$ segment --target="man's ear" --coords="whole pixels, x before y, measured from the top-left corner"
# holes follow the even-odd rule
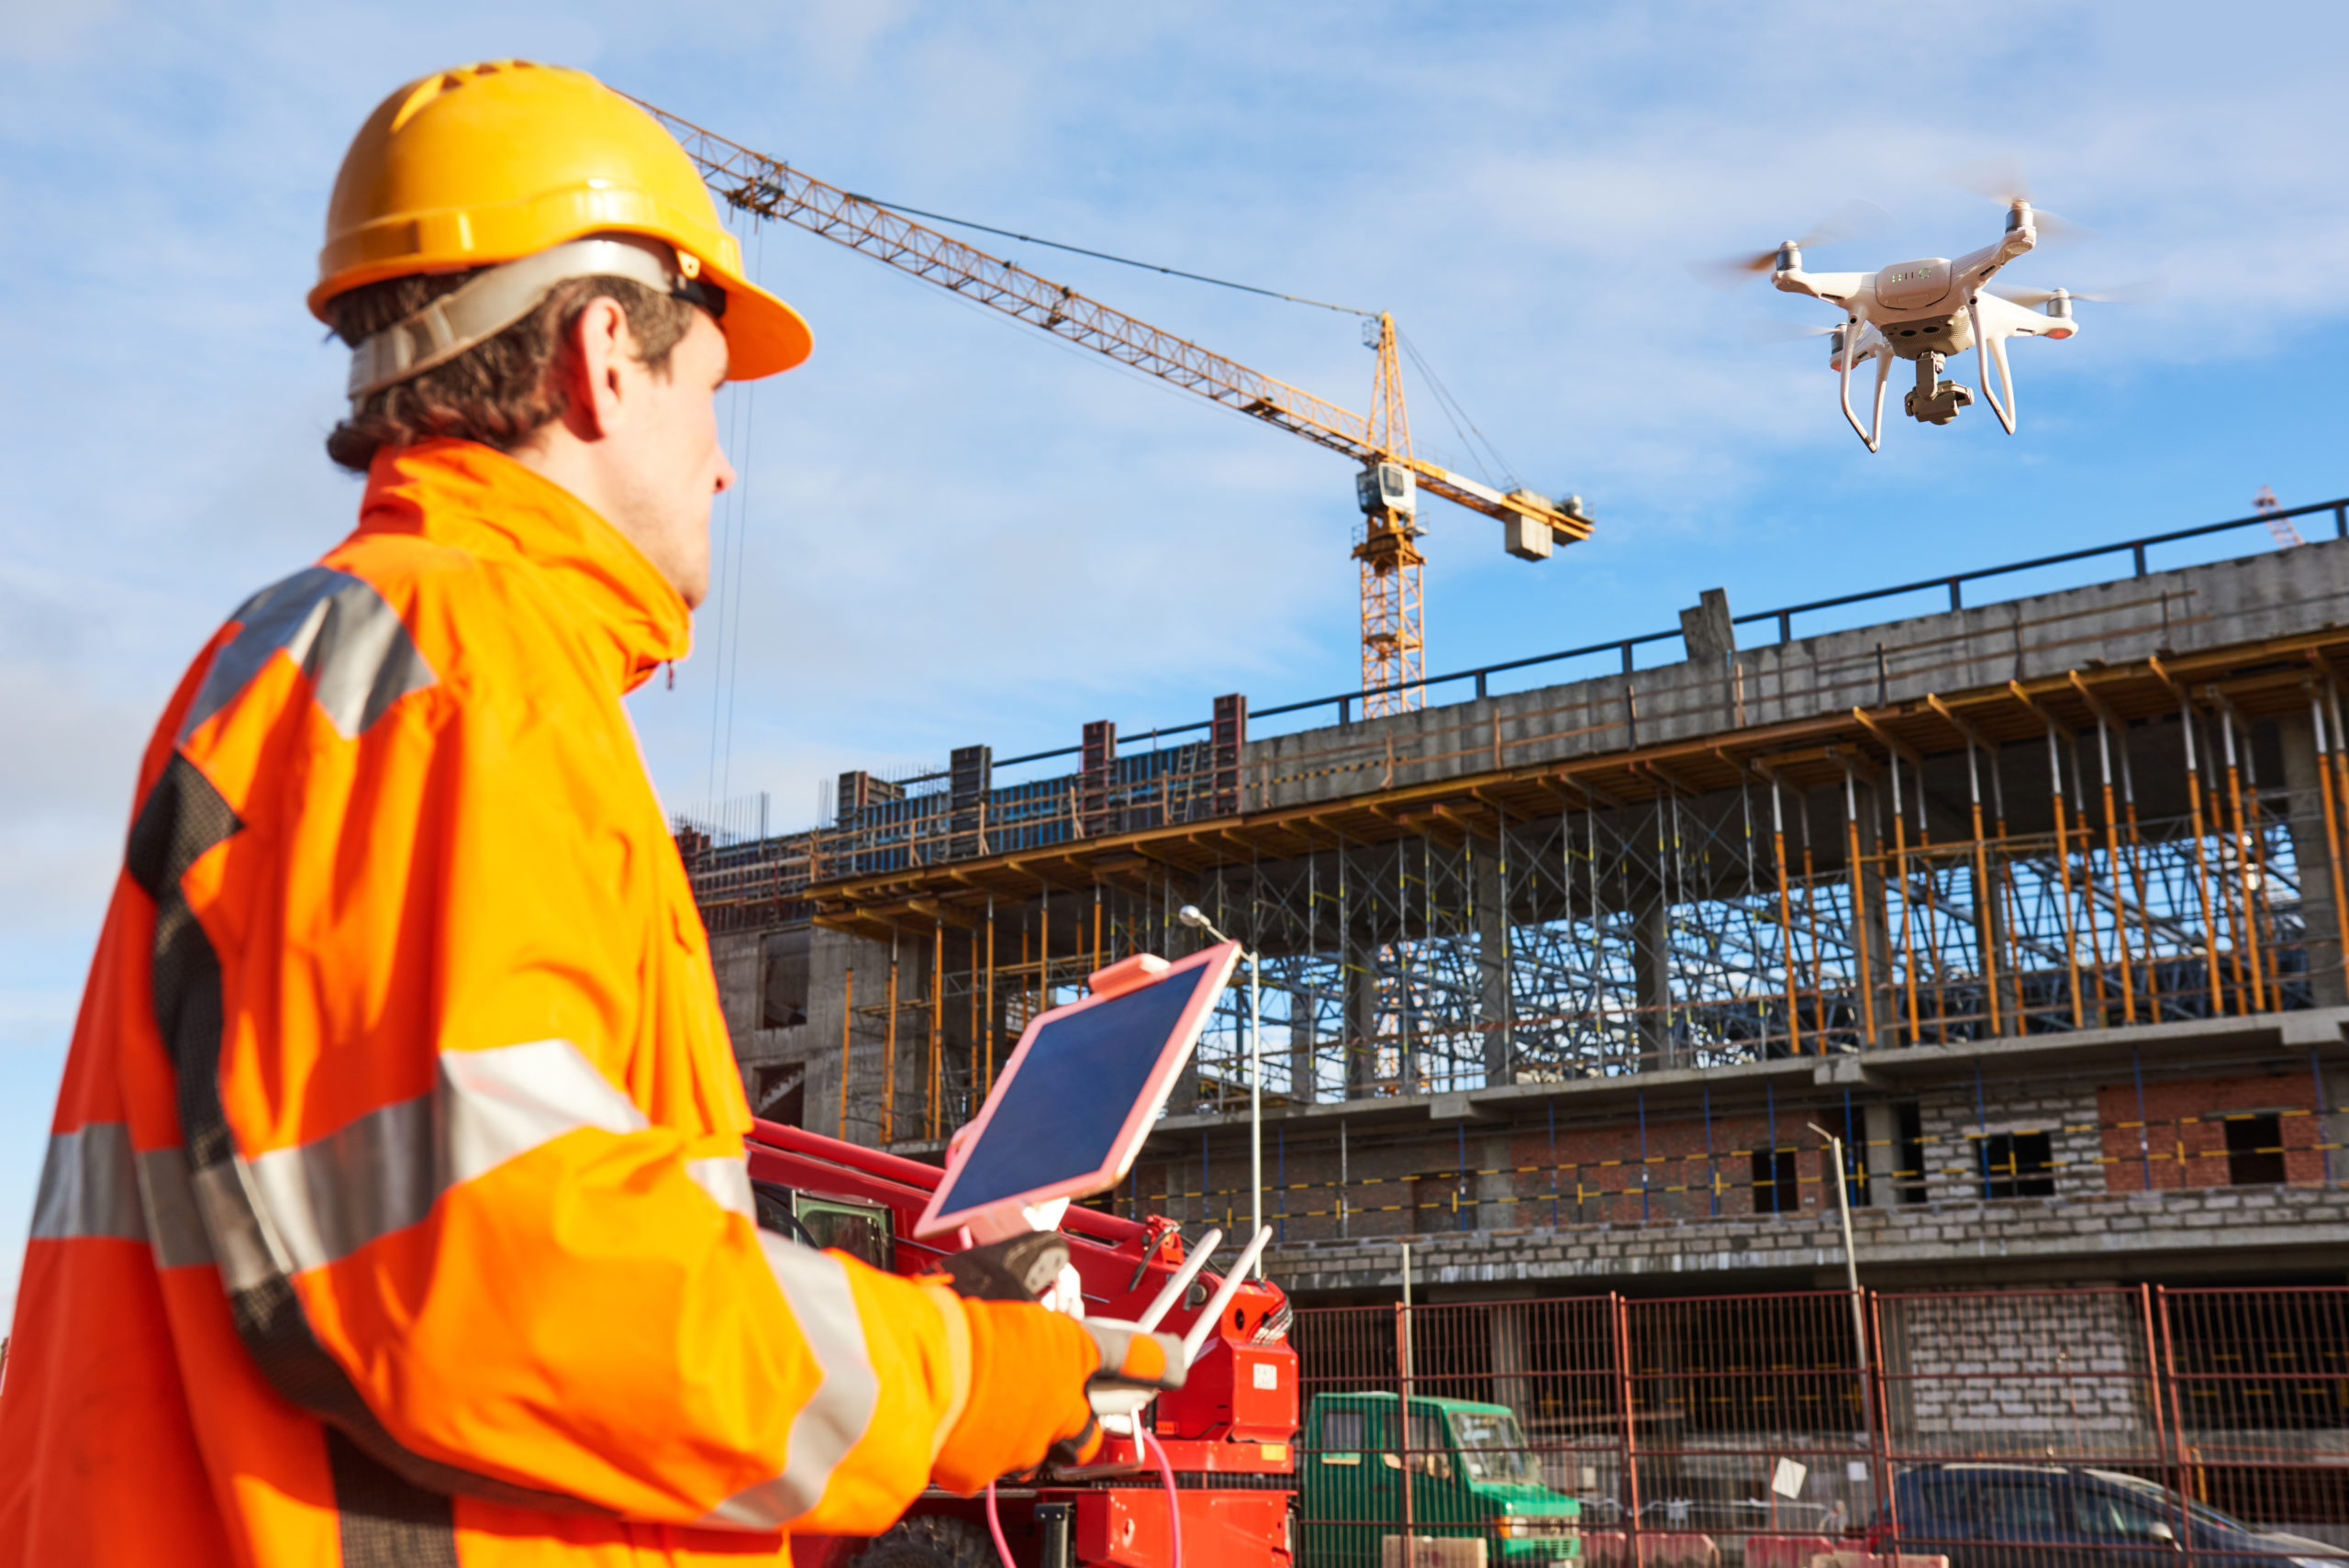
[[[581,440],[596,440],[613,433],[625,415],[624,386],[627,368],[636,362],[636,345],[623,308],[609,296],[596,296],[583,308],[571,329],[570,351],[563,356],[564,425]]]

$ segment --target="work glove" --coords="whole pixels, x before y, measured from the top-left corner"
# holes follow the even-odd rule
[[[963,1410],[931,1464],[931,1479],[957,1495],[973,1496],[998,1476],[1037,1468],[1056,1443],[1066,1442],[1097,1451],[1100,1440],[1085,1385],[1103,1362],[1100,1344],[1079,1321],[1033,1303],[964,1299],[960,1302],[968,1328],[971,1366],[969,1393]]]
[[[968,1403],[932,1465],[932,1479],[947,1489],[969,1496],[1000,1475],[1033,1469],[1048,1457],[1063,1467],[1084,1467],[1098,1456],[1105,1440],[1096,1412],[1130,1415],[1161,1390],[1181,1386],[1186,1371],[1179,1339],[1106,1322],[1081,1321],[1034,1304],[1036,1296],[1055,1282],[1069,1261],[1065,1240],[1054,1233],[1038,1233],[948,1256],[941,1262],[969,1324],[972,1373]]]

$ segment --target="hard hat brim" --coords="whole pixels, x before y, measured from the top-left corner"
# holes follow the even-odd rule
[[[703,259],[702,276],[726,292],[727,306],[718,323],[729,344],[729,381],[756,380],[795,368],[805,361],[812,350],[812,333],[804,317],[787,303],[756,284]]]

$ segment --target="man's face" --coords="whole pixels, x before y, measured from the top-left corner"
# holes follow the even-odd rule
[[[725,382],[729,352],[723,335],[707,315],[696,309],[688,333],[674,349],[665,374],[649,370],[629,354],[618,359],[630,407],[622,437],[629,471],[624,517],[613,517],[693,607],[706,598],[709,583],[711,507],[716,495],[733,485],[735,474],[719,441],[714,395]]]

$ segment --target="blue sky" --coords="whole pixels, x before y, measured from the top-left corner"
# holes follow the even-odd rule
[[[328,548],[348,527],[357,491],[321,455],[343,363],[303,310],[326,193],[350,131],[399,82],[448,62],[511,54],[567,62],[850,189],[1174,266],[1392,312],[1525,484],[1586,496],[1599,533],[1539,567],[1507,559],[1488,519],[1431,508],[1430,667],[1442,670],[1660,628],[1711,585],[1743,611],[2239,514],[2263,483],[2292,503],[2349,494],[2337,433],[2347,321],[2341,68],[2349,12],[2320,5],[1984,4],[1965,10],[1785,1],[1772,5],[756,5],[113,4],[0,0],[0,1293],[10,1284],[81,976],[117,868],[137,749],[186,659],[236,602]],[[813,819],[818,782],[845,767],[907,768],[982,740],[1005,754],[1070,743],[1090,717],[1135,731],[1204,717],[1214,693],[1245,690],[1258,706],[1343,688],[1354,676],[1352,476],[1334,456],[1059,344],[796,229],[744,235],[756,271],[814,321],[817,356],[723,409],[747,484],[722,510],[730,616],[706,615],[698,656],[634,702],[652,770],[674,806],[767,790],[779,827]],[[1937,176],[1986,154],[2020,158],[2042,203],[2097,232],[2019,264],[2014,282],[2084,288],[2164,276],[2157,302],[2083,310],[2076,340],[2017,346],[2023,429],[2009,439],[1979,406],[1944,430],[1898,421],[1873,457],[1842,427],[1820,341],[1755,343],[1755,320],[1825,320],[1817,302],[1698,287],[1684,262],[1773,244],[1854,196],[1891,214],[1876,238],[1815,250],[1813,266],[1854,268],[1971,249],[1998,233],[1999,209]],[[1353,320],[1007,243],[1032,269],[1346,406],[1365,406],[1373,366]],[[1460,450],[1431,396],[1411,384],[1422,447]]]

